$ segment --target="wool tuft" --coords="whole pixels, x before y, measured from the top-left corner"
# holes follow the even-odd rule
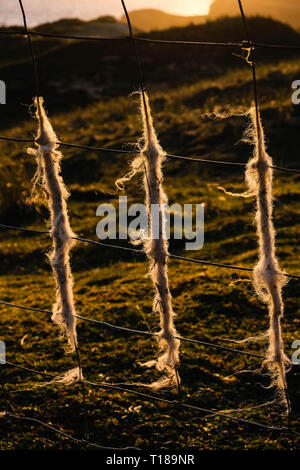
[[[160,371],[164,371],[166,375],[150,386],[154,389],[158,389],[168,386],[176,386],[178,377],[176,370],[179,366],[179,353],[180,341],[175,338],[177,334],[174,324],[174,315],[168,277],[168,242],[166,238],[165,227],[166,221],[164,205],[169,201],[162,185],[163,180],[162,165],[165,159],[165,153],[159,143],[153,124],[148,96],[142,93],[140,95],[141,106],[140,106],[144,132],[143,137],[144,145],[140,147],[140,152],[131,165],[131,171],[121,179],[115,182],[118,188],[123,188],[124,184],[138,172],[143,172],[143,179],[145,194],[145,202],[148,214],[148,236],[143,239],[144,250],[150,262],[150,275],[152,279],[155,291],[153,306],[153,313],[159,313],[161,330],[157,336],[159,347],[165,352],[155,361],[149,361],[143,365],[150,367],[155,366]],[[154,227],[152,212],[154,206],[158,208],[158,227]]]
[[[36,158],[38,168],[33,180],[34,185],[40,181],[47,198],[50,215],[51,234],[53,242],[53,246],[49,256],[49,258],[56,284],[56,300],[52,312],[52,319],[61,329],[62,333],[66,334],[70,350],[74,351],[77,343],[76,328],[76,315],[73,296],[73,281],[70,264],[69,253],[75,242],[73,238],[75,236],[70,226],[66,202],[69,194],[67,189],[60,174],[61,170],[60,163],[62,156],[61,152],[57,150],[57,138],[52,126],[46,114],[43,104],[43,99],[40,97],[35,99],[36,115],[39,125],[38,134],[36,138],[37,149],[28,149],[28,154],[33,154]]]
[[[254,151],[253,156],[247,164],[245,178],[249,190],[241,196],[247,197],[256,196],[256,206],[255,223],[257,231],[259,251],[259,258],[253,273],[253,282],[255,290],[260,299],[268,306],[269,318],[269,328],[267,333],[268,347],[264,364],[272,378],[271,386],[275,387],[279,400],[285,411],[289,411],[290,404],[287,393],[286,372],[290,362],[289,358],[285,355],[281,326],[281,321],[284,311],[284,306],[282,296],[282,290],[288,279],[281,270],[275,252],[275,231],[273,221],[273,179],[272,160],[266,150],[264,132],[259,114],[257,115],[254,107],[248,112],[251,119],[250,125],[246,131],[243,140],[254,145]],[[264,339],[264,335],[258,339]]]
[[[36,385],[36,387],[44,387],[49,385],[56,384],[66,385],[68,386],[77,383],[84,381],[83,380],[82,368],[76,367],[74,368],[69,370],[63,374],[57,376],[48,382],[41,383]]]
[[[53,383],[67,385],[71,385],[75,383],[81,382],[83,380],[83,376],[81,368],[77,367],[74,368],[61,375],[56,377],[49,383]]]

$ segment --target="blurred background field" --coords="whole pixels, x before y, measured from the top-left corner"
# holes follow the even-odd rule
[[[214,120],[205,113],[245,113],[252,104],[251,72],[239,49],[164,45],[138,43],[146,84],[152,105],[155,125],[162,146],[169,153],[216,160],[247,162],[253,149],[240,140],[249,121],[244,115]],[[33,42],[38,62],[42,96],[55,129],[61,141],[97,147],[132,149],[142,133],[137,95],[129,95],[138,89],[136,66],[129,41],[119,42],[82,41],[34,38]],[[88,389],[87,403],[92,442],[116,446],[133,445],[166,449],[193,447],[203,449],[286,449],[290,446],[289,436],[263,431],[216,417],[205,418],[196,412],[178,410],[164,404],[144,402],[125,393]],[[243,192],[243,168],[204,165],[185,161],[167,160],[165,167],[165,187],[171,203],[205,203],[205,243],[201,252],[185,252],[183,242],[170,240],[170,253],[248,267],[255,265],[257,241],[253,224],[254,201],[232,198],[219,190],[218,185]],[[242,339],[264,332],[268,326],[266,310],[256,297],[248,274],[171,260],[169,272],[179,335],[223,344],[220,338]],[[77,314],[129,327],[156,332],[158,320],[151,312],[153,292],[146,259],[116,250],[84,245],[78,242],[72,254]],[[182,400],[208,409],[231,410],[256,406],[274,400],[272,390],[266,389],[267,379],[252,372],[237,374],[240,370],[259,370],[260,360],[185,343],[181,347]],[[292,82],[300,78],[300,51],[259,49],[257,53],[258,92],[269,152],[276,165],[299,169],[300,106],[291,105]],[[103,202],[118,202],[114,181],[126,172],[133,155],[63,148],[62,175],[71,192],[69,203],[72,227],[78,236],[96,239],[96,207]],[[160,375],[137,364],[153,358],[157,351],[156,340],[115,332],[79,321],[78,332],[84,375],[89,380],[111,383],[150,382]],[[0,300],[49,310],[53,301],[53,281],[46,255],[50,247],[50,238],[2,230],[0,237]],[[75,364],[75,357],[66,356],[56,328],[47,315],[1,307],[1,337],[7,344],[7,359],[18,364],[50,372],[62,372]],[[7,367],[4,372],[6,385],[15,410],[50,423],[79,438],[83,433],[83,421],[79,385],[36,387],[44,379]],[[2,35],[0,39],[0,78],[7,83],[8,104],[0,108],[0,136],[32,138],[36,131],[36,121],[32,118],[33,76],[26,38]],[[35,171],[34,157],[26,154],[27,144],[0,141],[0,223],[44,229],[48,216],[44,203],[30,203],[31,180]],[[292,274],[299,274],[300,187],[298,175],[275,172],[275,192],[274,219],[277,231],[277,251],[282,268]],[[232,17],[158,31],[144,32],[136,25],[136,34],[151,38],[197,41],[240,41],[245,37],[240,17]],[[67,441],[59,441],[50,431],[16,423],[12,426],[1,420],[0,449],[75,448]],[[36,27],[36,31],[64,34],[116,36],[128,33],[115,19],[107,17],[93,21],[65,20]],[[270,18],[254,17],[248,21],[253,40],[270,43],[300,44],[300,34],[290,26]],[[299,329],[299,281],[291,280],[285,290],[286,308],[283,329],[287,355],[292,356],[291,346]],[[273,405],[240,412],[235,415],[264,423],[287,425]],[[296,429],[300,432],[299,415],[298,367],[294,366],[288,377]],[[143,202],[143,193],[138,176],[127,187],[129,202]],[[263,346],[259,343],[239,347],[262,354]],[[159,394],[177,399],[176,393],[166,391]]]

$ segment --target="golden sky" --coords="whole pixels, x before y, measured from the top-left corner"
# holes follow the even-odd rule
[[[28,18],[29,26],[34,26],[41,23],[55,21],[62,17],[79,18],[84,20],[88,20],[105,15],[111,15],[120,18],[123,12],[120,0],[23,0],[24,5]],[[213,0],[126,0],[126,4],[129,11],[137,9],[152,8],[159,9],[170,13],[189,16],[190,15],[204,15],[208,13],[209,7]],[[18,2],[17,0],[0,0],[0,24],[22,24],[22,19]]]
[[[173,13],[181,15],[200,15],[207,14],[209,7],[213,0],[127,0],[127,5],[129,9],[152,8],[156,8]]]

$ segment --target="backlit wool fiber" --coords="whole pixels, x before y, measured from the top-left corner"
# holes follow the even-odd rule
[[[246,180],[249,190],[246,195],[256,195],[256,209],[255,222],[257,229],[259,252],[258,262],[254,269],[253,278],[255,290],[262,301],[268,305],[269,316],[268,347],[265,363],[272,377],[272,385],[276,387],[281,402],[286,410],[290,409],[287,395],[286,368],[290,361],[285,355],[280,322],[283,315],[284,307],[282,297],[282,289],[287,280],[280,268],[275,252],[275,232],[272,218],[273,208],[273,180],[272,159],[266,152],[264,132],[259,114],[254,108],[250,110],[251,123],[245,135],[245,140],[254,144],[254,154],[247,164],[246,173]]]
[[[77,344],[75,310],[73,296],[73,282],[70,264],[69,255],[70,251],[74,244],[74,234],[70,226],[66,202],[69,195],[62,178],[60,174],[60,163],[62,156],[61,152],[57,150],[57,137],[45,112],[42,98],[35,98],[36,116],[38,120],[39,126],[38,134],[36,139],[37,149],[28,149],[28,153],[36,155],[38,169],[34,179],[34,183],[40,180],[47,198],[50,214],[51,234],[53,241],[53,248],[49,255],[50,262],[56,283],[56,301],[53,307],[52,320],[60,326],[61,330],[67,337],[70,351],[74,351]]]
[[[155,296],[152,311],[160,313],[160,324],[161,330],[158,335],[159,346],[166,352],[155,361],[150,361],[143,365],[150,367],[155,365],[159,371],[164,371],[168,374],[150,386],[156,389],[166,386],[172,386],[176,384],[176,370],[179,365],[179,353],[180,341],[175,339],[177,335],[173,320],[174,316],[168,278],[168,241],[166,240],[165,227],[166,222],[164,206],[168,200],[162,184],[163,179],[162,164],[165,159],[165,154],[158,141],[153,125],[149,101],[147,94],[140,93],[140,106],[144,131],[143,137],[144,146],[140,149],[140,153],[131,164],[132,172],[116,182],[117,187],[122,188],[124,183],[134,176],[137,172],[142,171],[144,175],[143,181],[145,193],[145,202],[148,214],[148,237],[142,240],[145,252],[150,261],[150,273],[155,291]],[[152,213],[153,207],[158,208],[158,217],[154,218]]]

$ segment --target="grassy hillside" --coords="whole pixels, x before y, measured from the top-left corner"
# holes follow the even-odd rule
[[[167,152],[210,159],[247,162],[252,148],[239,142],[248,121],[241,116],[218,120],[209,119],[204,113],[247,111],[252,101],[251,73],[246,62],[225,50],[163,46],[141,45],[140,50],[156,128],[162,145]],[[119,44],[34,40],[38,53],[42,88],[48,111],[58,135],[63,141],[109,148],[131,148],[141,135],[137,98],[128,94],[135,89],[136,72],[129,44]],[[190,447],[205,449],[289,449],[291,443],[288,435],[282,435],[188,410],[182,411],[165,404],[149,403],[125,393],[88,387],[87,400],[91,440],[104,445],[118,446],[135,445],[145,448],[179,449]],[[244,190],[243,171],[239,168],[203,165],[169,159],[165,165],[165,188],[171,203],[205,203],[205,243],[201,252],[186,252],[182,242],[170,241],[170,253],[250,267],[254,265],[257,255],[255,230],[253,226],[254,201],[229,197],[219,190],[218,185],[237,191]],[[241,339],[264,332],[268,326],[266,309],[256,297],[248,274],[171,260],[169,272],[178,332],[183,336],[225,344],[219,338]],[[146,260],[142,257],[77,242],[72,255],[75,297],[78,314],[124,326],[153,331],[158,329],[158,319],[151,312],[153,293]],[[182,401],[208,409],[225,410],[247,419],[280,426],[287,424],[273,405],[251,408],[274,400],[272,390],[264,388],[269,379],[254,373],[261,366],[258,359],[184,342],[181,349]],[[269,151],[276,164],[299,168],[298,147],[299,107],[291,105],[291,82],[300,76],[300,59],[296,56],[271,51],[259,52],[257,68],[259,96]],[[77,235],[96,239],[96,207],[104,201],[116,202],[115,180],[127,171],[132,156],[64,148],[63,176],[71,191],[70,214],[72,226]],[[78,327],[79,343],[85,378],[91,381],[114,383],[150,382],[160,374],[143,368],[137,363],[154,358],[158,347],[154,340],[113,331],[80,321]],[[54,286],[46,255],[50,246],[50,238],[5,231],[1,231],[0,300],[49,310],[53,302]],[[75,356],[66,356],[56,328],[45,314],[1,307],[1,339],[6,340],[8,361],[53,373],[64,371],[76,364]],[[58,385],[35,387],[46,379],[7,367],[3,374],[15,412],[41,419],[81,439],[83,429],[83,418],[79,386],[63,387]],[[34,207],[28,204],[35,164],[23,143],[1,142],[0,222],[44,229],[48,213],[41,204]],[[1,135],[29,138],[37,126],[24,103],[29,104],[33,92],[30,61],[25,60],[26,44],[22,39],[1,41],[1,77],[7,77],[10,91],[8,105],[2,109]],[[298,175],[275,172],[275,196],[274,215],[277,232],[277,249],[282,269],[299,275],[300,188]],[[76,448],[76,444],[58,440],[49,430],[7,422],[1,418],[0,449],[43,449]],[[231,19],[203,25],[157,33],[153,37],[237,40],[244,37],[238,21]],[[287,355],[292,356],[291,342],[298,338],[300,297],[298,280],[291,280],[285,290],[286,309],[283,327]],[[279,23],[261,19],[250,22],[257,39],[273,41],[278,31],[282,31],[281,42],[300,40],[296,32]],[[299,372],[296,365],[288,375],[293,411],[293,422],[299,433]],[[128,202],[141,202],[144,196],[137,177],[127,187]],[[263,343],[238,346],[246,350],[263,353]],[[160,396],[177,399],[177,392],[164,391]]]
[[[273,18],[274,19],[285,22],[298,29],[300,28],[300,3],[294,0],[265,0],[261,2],[257,0],[246,0],[243,2],[246,15],[260,15]],[[210,7],[208,18],[212,20],[224,16],[234,16],[240,13],[238,2],[233,2],[230,0],[214,0]]]
[[[136,63],[131,44],[127,41],[120,41],[109,42],[60,40],[52,38],[34,38],[34,48],[38,58],[41,92],[45,98],[49,97],[51,111],[62,111],[88,105],[99,100],[106,100],[115,96],[125,96],[138,87]],[[212,80],[221,77],[230,71],[247,67],[242,60],[233,55],[241,52],[239,48],[215,48],[163,45],[138,43],[147,87],[162,90],[170,87],[193,84],[202,79]],[[0,109],[0,127],[10,126],[12,121],[27,119],[27,108],[19,103],[30,104],[34,91],[33,86],[32,67],[27,42],[23,37],[1,37],[0,48],[1,59],[0,66],[1,79],[7,83],[8,90],[9,106]],[[184,28],[172,28],[166,31],[159,31],[141,35],[147,37],[166,39],[214,41],[222,42],[243,40],[245,36],[241,20],[237,17]],[[249,25],[251,34],[256,41],[273,43],[300,44],[300,35],[288,26],[270,19],[253,18]],[[258,49],[257,54],[258,64],[279,62],[283,57],[283,52],[275,49]],[[40,30],[46,32],[62,32],[63,23],[55,23],[53,27],[44,25]],[[297,57],[297,51],[284,50],[285,59]]]

